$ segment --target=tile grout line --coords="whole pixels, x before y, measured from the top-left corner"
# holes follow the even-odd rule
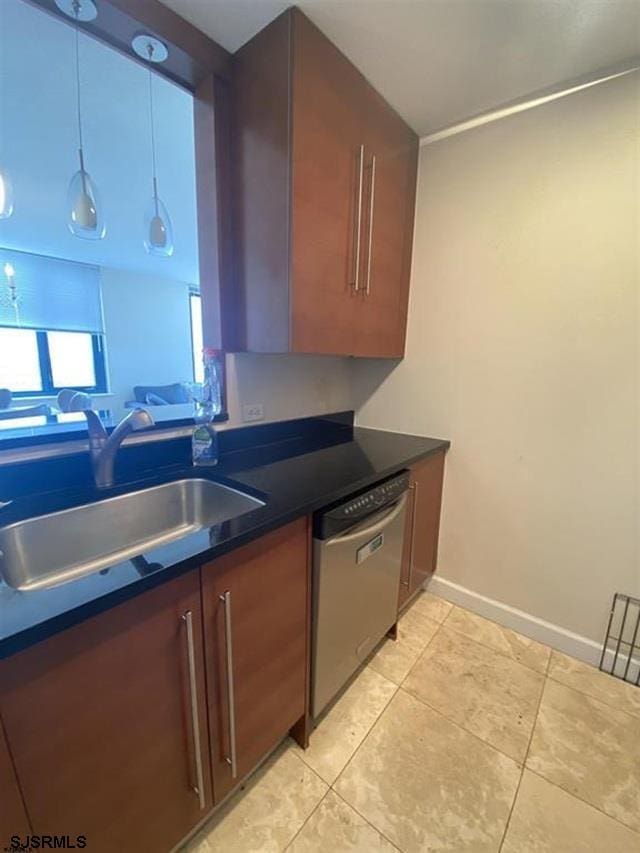
[[[639,831],[604,811],[599,807],[581,797],[573,792],[569,791],[563,787],[543,776],[540,772],[527,767],[526,770],[548,784],[596,811],[602,816],[625,828],[640,838],[640,831]]]
[[[384,679],[395,688],[388,700],[352,754],[348,759],[334,780],[328,787],[339,795],[335,787],[340,778],[354,759],[359,751],[378,723],[392,701],[402,687],[383,674],[372,668],[376,675]],[[434,638],[444,623],[439,623],[432,619],[432,621],[439,626],[429,639],[409,671],[410,672]],[[310,768],[325,784],[329,784],[304,759],[304,751],[300,749],[300,755],[298,756],[306,766]],[[403,614],[407,612],[414,606],[415,601]],[[403,681],[407,678],[409,673],[408,672]]]
[[[513,801],[509,813],[503,834],[498,853],[501,853],[506,840],[509,828],[520,790],[526,767],[526,764],[534,734],[537,724],[542,701],[548,678],[547,674],[551,655],[549,655],[548,661],[541,688],[534,717],[533,723],[529,737],[526,751],[523,760],[520,776]]]
[[[289,851],[318,810],[322,807],[330,791],[344,804],[360,817],[365,824],[391,845],[394,851],[402,852],[401,848],[396,844],[370,820],[338,792],[336,786],[382,719],[391,704],[401,691],[449,723],[499,754],[509,759],[519,767],[519,777],[497,853],[501,853],[505,845],[522,784],[525,770],[589,808],[635,835],[640,835],[636,828],[627,824],[571,791],[545,777],[542,773],[526,767],[536,729],[539,721],[541,707],[549,681],[608,709],[620,710],[631,721],[637,721],[636,715],[607,702],[598,697],[558,680],[551,675],[553,648],[538,644],[549,649],[544,671],[534,669],[518,660],[446,624],[453,612],[453,604],[441,623],[430,617],[424,616],[437,626],[399,684],[369,664],[365,665],[394,687],[393,691],[332,783],[327,782],[304,758],[305,751],[294,747],[293,752],[301,762],[327,789],[284,847],[283,851]],[[523,760],[517,760],[456,721],[404,686],[409,677],[439,633],[442,627],[500,656],[520,665],[542,677],[542,683]],[[460,611],[473,613],[459,607]],[[242,792],[239,800],[245,798]]]
[[[510,628],[495,620],[460,605],[454,602],[449,602],[452,604],[452,608],[446,618],[448,618],[455,608],[463,612],[468,613],[477,618],[490,623],[496,626],[502,630],[510,633],[516,636],[531,640],[531,642],[546,648],[553,649],[553,647],[532,638],[527,635]]]
[[[400,689],[466,733],[471,735],[478,740],[524,768],[537,718],[548,671],[550,666],[552,648],[539,643],[540,646],[549,650],[544,672],[532,668],[510,656],[503,653],[451,627],[446,624],[455,607],[464,612],[473,612],[453,604],[446,616],[423,649],[400,685]],[[522,762],[485,740],[477,734],[451,718],[441,711],[433,706],[422,697],[414,693],[408,688],[404,686],[411,673],[420,661],[439,632],[441,628],[445,628],[468,640],[481,646],[509,660],[542,677],[542,685],[524,758]]]
[[[548,670],[550,664],[551,654],[549,655],[544,673],[537,671],[525,666],[525,668],[542,677],[542,687],[540,697],[539,697],[525,756],[522,763],[497,747],[485,740],[477,734],[451,718],[441,711],[433,706],[423,698],[414,693],[404,685],[412,671],[416,667],[439,632],[440,628],[444,627],[447,620],[453,610],[453,606],[439,627],[434,633],[405,677],[402,682],[399,689],[403,690],[406,694],[417,700],[434,712],[466,733],[470,735],[485,745],[493,749],[500,754],[508,758],[516,764],[524,769],[524,765],[537,719],[540,703],[546,679],[546,670]],[[520,663],[512,658],[506,658],[513,662]],[[463,635],[461,635],[473,642],[477,642]],[[508,657],[502,654],[501,657]],[[490,647],[483,646],[485,649]]]
[[[394,687],[394,690],[376,718],[366,732],[363,738],[331,784],[330,784],[304,760],[304,750],[298,757],[323,783],[329,785],[327,791],[296,833],[285,849],[288,850],[300,833],[308,821],[325,799],[329,791],[333,791],[336,796],[357,814],[396,850],[401,853],[398,847],[376,826],[372,823],[351,804],[340,795],[335,786],[354,759],[375,728],[401,687],[389,678],[371,667],[374,672]],[[437,623],[438,627],[426,644],[418,658],[422,655],[443,623]]]
[[[367,733],[344,766],[334,781],[330,788],[336,795],[359,815],[365,822],[371,826],[397,850],[399,849],[380,829],[368,820],[350,803],[342,796],[336,788],[337,784],[364,744],[380,721],[389,706],[401,688],[393,682],[390,682],[394,684],[395,690]]]
[[[389,682],[396,688],[387,701],[374,722],[336,777],[330,787],[335,790],[335,786],[348,767],[352,762],[377,725],[398,692],[401,688],[393,682]]]
[[[493,750],[503,757],[507,758],[519,767],[524,766],[521,762],[497,747],[485,740],[477,734],[449,717],[440,710],[430,704],[421,697],[415,694],[405,687],[401,687],[400,689],[407,695],[438,715],[449,723],[475,739],[485,746]]]
[[[632,832],[638,834],[637,830],[604,811],[599,807],[548,779],[540,773],[527,767],[526,763],[530,750],[547,681],[551,680],[572,691],[584,695],[580,691],[558,682],[547,675],[543,676],[543,682],[529,739],[524,759],[520,762],[455,721],[420,697],[401,685],[397,685],[389,679],[377,672],[396,688],[380,713],[342,769],[321,800],[305,821],[306,823],[325,798],[328,790],[332,790],[367,823],[395,847],[396,846],[376,825],[372,823],[353,806],[340,795],[335,786],[377,725],[393,699],[402,691],[465,733],[471,735],[474,739],[515,763],[520,769],[520,776],[501,843],[498,853],[501,851],[506,837],[519,792],[525,769],[557,788],[595,810],[603,816],[608,818]],[[307,767],[326,785],[329,784],[314,769],[304,762]],[[421,656],[439,631],[436,631],[419,657]],[[550,666],[550,657],[547,666],[547,672]],[[295,838],[303,828],[301,827],[296,834]],[[624,713],[633,719],[633,715]],[[298,758],[302,759],[300,754]]]
[[[444,621],[441,623],[436,623],[439,626],[429,639],[424,647],[419,654],[416,660],[405,677],[403,679],[400,685],[397,684],[390,679],[380,673],[376,673],[388,681],[396,688],[393,693],[370,728],[367,733],[343,767],[330,787],[340,796],[335,787],[338,782],[376,727],[387,709],[393,700],[402,689],[402,685],[412,670],[424,653],[439,631]],[[405,613],[412,609],[408,608]],[[436,620],[430,620],[435,623]],[[360,815],[365,819],[364,816]]]
[[[640,723],[640,717],[637,716],[623,709],[605,702],[601,699],[572,686],[558,680],[548,675],[547,680],[552,682],[557,685],[578,694],[586,699],[603,706],[608,711],[614,711],[622,714],[633,722]]]
[[[465,637],[490,650],[520,664],[525,667],[545,676],[557,683],[567,687],[617,710],[621,710],[630,716],[640,718],[640,715],[621,709],[616,704],[607,701],[585,690],[571,686],[550,674],[551,662],[554,653],[559,654],[583,664],[597,673],[602,672],[598,668],[552,646],[540,642],[526,635],[509,628],[496,621],[481,615],[458,604],[451,602],[452,606],[441,625],[454,632]],[[504,631],[529,640],[541,647],[549,650],[549,654],[544,671],[532,667],[496,648],[485,643],[473,636],[468,635],[447,623],[455,608],[477,618],[488,622]]]
[[[473,637],[443,622],[442,626],[458,635],[470,640],[500,656],[519,664],[524,667],[540,675],[546,675],[553,648],[542,644],[538,645],[549,650],[549,654],[545,666],[544,670],[537,669],[508,654]]]
[[[640,832],[612,815],[609,814],[598,806],[588,801],[574,792],[567,789],[546,777],[541,773],[526,766],[526,761],[530,752],[531,742],[530,742],[523,767],[523,774],[525,769],[529,772],[572,797],[597,811],[604,816],[610,819],[640,836]],[[548,674],[550,667],[551,661],[550,659],[544,686],[550,681],[589,699],[594,700],[592,696],[558,681]],[[542,699],[541,697],[532,734],[531,741],[538,721],[539,711]],[[634,716],[621,709],[614,710],[622,710],[622,713],[634,720]],[[608,706],[607,703],[601,702],[601,704],[608,708],[613,706]]]
[[[398,853],[402,853],[401,848],[387,837],[385,833],[381,831],[378,827],[367,818],[356,808],[342,796],[335,789],[331,788],[333,792],[346,806],[350,808],[358,815],[362,818],[362,820],[390,844]]]
[[[555,683],[572,690],[592,700],[599,702],[607,707],[623,713],[632,718],[640,721],[640,714],[635,714],[626,710],[595,695],[579,688],[574,687],[560,680],[552,675],[547,674],[547,678]]]
[[[522,764],[487,742],[474,733],[469,731],[418,697],[409,692],[406,688],[397,686],[396,690],[384,708],[367,734],[343,768],[331,787],[334,792],[382,836],[397,849],[397,847],[376,825],[372,823],[349,802],[343,798],[335,787],[378,724],[393,699],[397,696],[399,692],[403,692],[446,721],[472,737],[477,741],[502,756],[507,758],[520,768],[520,781],[524,771],[524,763]],[[519,780],[514,797],[514,804],[520,785]],[[434,639],[433,636],[427,645]]]
[[[371,670],[377,675],[395,688],[391,695],[380,711],[378,715],[367,729],[361,741],[340,771],[332,784],[323,778],[317,770],[307,763],[304,757],[305,751],[300,748],[296,752],[298,756],[304,763],[310,769],[327,785],[331,788],[353,757],[378,721],[397,692],[401,688],[385,676],[375,670]],[[358,676],[368,667],[363,667]],[[354,684],[358,681],[355,678]]]
[[[409,669],[409,670],[402,680],[398,688],[401,689],[411,673],[418,663],[422,658],[431,644],[439,633],[444,623],[439,623],[437,628],[429,639],[424,647],[419,653],[416,659]]]
[[[290,849],[293,844],[313,816],[320,807],[326,798],[331,788],[329,786],[319,801],[302,823],[291,839],[283,849],[283,853]]]

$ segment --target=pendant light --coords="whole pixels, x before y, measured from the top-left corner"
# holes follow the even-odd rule
[[[3,271],[6,278],[7,287],[8,289],[9,301],[14,310],[16,321],[16,326],[20,328],[19,303],[17,288],[15,281],[15,271],[13,265],[8,262],[4,264]]]
[[[58,7],[75,20],[75,61],[78,140],[79,169],[73,176],[70,182],[67,196],[68,226],[73,235],[83,239],[95,240],[104,238],[106,230],[102,214],[102,209],[96,187],[85,167],[82,128],[79,47],[79,23],[93,20],[97,15],[97,10],[92,0],[55,0]]]
[[[11,216],[13,212],[13,194],[11,181],[6,170],[0,167],[0,219],[5,219]]]
[[[174,248],[172,223],[167,208],[158,195],[155,138],[153,88],[153,76],[150,66],[148,70],[150,131],[152,170],[152,196],[145,210],[144,219],[144,245],[147,252],[152,255],[162,257],[169,257],[173,254]],[[137,36],[133,43],[134,49],[139,55],[143,56],[151,63],[163,62],[168,54],[166,46],[158,40],[150,36]]]

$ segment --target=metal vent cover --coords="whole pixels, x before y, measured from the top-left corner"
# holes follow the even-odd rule
[[[613,598],[605,640],[603,646],[599,667],[602,671],[636,686],[640,686],[640,599],[620,593],[616,593]]]

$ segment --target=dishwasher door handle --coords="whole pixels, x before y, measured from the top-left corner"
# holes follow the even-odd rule
[[[374,523],[367,527],[335,536],[322,543],[324,547],[336,544],[343,544],[352,542],[372,536],[381,531],[389,524],[397,518],[404,510],[407,500],[406,492],[382,517],[377,519]]]

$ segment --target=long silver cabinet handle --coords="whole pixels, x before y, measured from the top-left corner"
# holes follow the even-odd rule
[[[364,143],[359,148],[358,163],[358,173],[359,173],[358,186],[355,242],[354,265],[354,272],[352,286],[355,292],[359,291],[360,264],[361,252],[361,238],[362,216],[363,194],[364,166],[364,153],[365,155]]]
[[[414,563],[415,535],[416,527],[416,514],[418,499],[418,482],[416,481],[408,486],[414,493],[413,499],[412,520],[411,544],[408,579],[407,584],[410,589],[411,586]]]
[[[370,202],[369,221],[368,244],[367,271],[365,294],[369,297],[371,290],[371,273],[372,255],[373,233],[375,195],[376,167],[376,156],[373,154],[371,166],[371,179]]]
[[[229,722],[229,733],[230,755],[225,759],[231,767],[231,775],[234,780],[237,776],[236,735],[233,660],[232,635],[231,592],[227,591],[219,596],[224,605],[225,629],[226,661],[228,708]]]
[[[192,788],[198,797],[200,810],[205,810],[205,797],[199,721],[195,655],[195,651],[193,631],[193,618],[192,611],[188,610],[183,614],[182,619],[186,625],[190,695],[191,709],[197,784]]]

